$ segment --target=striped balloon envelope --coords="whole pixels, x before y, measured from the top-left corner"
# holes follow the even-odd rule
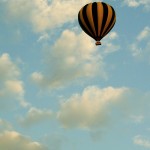
[[[85,33],[86,33],[94,39],[95,39],[96,43],[94,44],[98,45],[102,45],[101,44],[100,40],[109,33],[109,32],[113,27],[116,21],[116,15],[114,10],[112,6],[103,2],[94,2],[92,3],[86,4],[85,6],[81,8],[78,14],[78,20],[81,27]]]

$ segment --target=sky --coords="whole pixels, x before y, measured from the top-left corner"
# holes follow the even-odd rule
[[[94,1],[88,0],[0,0],[0,149],[5,150],[90,150],[96,150],[100,149],[107,150],[145,150],[150,149],[150,61],[150,0],[107,0],[103,2],[112,5],[116,12],[116,24],[109,34],[101,40],[102,46],[95,46],[95,41],[83,32],[78,23],[78,11],[86,4]]]

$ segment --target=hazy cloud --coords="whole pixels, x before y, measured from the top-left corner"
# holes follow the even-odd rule
[[[136,123],[140,123],[144,120],[144,116],[142,115],[131,115],[130,118]]]
[[[48,34],[46,33],[45,33],[41,35],[37,41],[38,42],[45,41],[49,39],[50,38]]]
[[[37,142],[33,141],[27,137],[26,137],[15,131],[7,131],[0,133],[0,149],[7,150],[11,150],[9,149],[14,150],[46,150],[46,148],[44,148],[44,146]]]
[[[150,10],[150,1],[148,0],[124,0],[124,2],[123,0],[124,4],[130,7],[134,7],[145,6],[143,7],[147,10]]]
[[[150,56],[149,58],[150,54],[150,48],[149,50],[150,44],[150,27],[148,26],[147,26],[137,35],[136,40],[136,41],[130,45],[130,47],[132,54],[134,57],[139,59],[148,61],[150,64]]]
[[[67,141],[68,144],[69,142],[68,143],[69,138],[68,140],[63,134],[59,133],[56,132],[58,131],[54,132],[53,134],[45,135],[44,139],[44,143],[48,148],[49,146],[49,150],[62,150],[64,147],[65,142]]]
[[[5,53],[1,55],[0,58],[0,81],[5,81],[9,78],[15,78],[15,79],[20,75],[20,71],[16,65],[10,60],[9,54]]]
[[[150,27],[146,26],[139,34],[137,37],[137,40],[140,41],[145,40],[149,38],[150,38]]]
[[[7,12],[11,17],[19,19],[22,19],[29,22],[33,27],[34,31],[39,32],[40,32],[51,29],[53,28],[62,26],[64,23],[76,21],[74,20],[77,19],[78,12],[81,7],[82,6],[88,2],[88,0],[83,0],[82,2],[79,0],[70,0],[66,2],[66,0],[52,0],[49,4],[47,0],[34,0],[30,1],[22,0],[8,0],[6,4]]]
[[[18,100],[21,106],[25,107],[29,104],[24,100],[24,90],[23,83],[20,79],[19,81],[20,73],[20,71],[16,64],[10,59],[9,54],[5,53],[0,56],[0,108],[7,107],[7,105],[11,106],[12,102],[14,99]]]
[[[133,140],[134,144],[141,146],[145,148],[148,148],[149,150],[150,146],[150,139],[144,137],[140,135],[138,135],[134,137]]]
[[[45,120],[49,120],[51,119],[53,114],[52,111],[45,109],[40,109],[32,107],[31,107],[27,113],[26,116],[22,117],[21,117],[20,121],[23,126],[30,126],[38,123]]]
[[[76,94],[72,95],[69,99],[64,102],[62,102],[60,110],[58,114],[58,119],[62,125],[63,127],[68,128],[84,128],[82,129],[100,128],[104,127],[108,120],[108,115],[110,111],[110,105],[116,103],[121,100],[122,100],[123,96],[127,90],[126,88],[118,88],[108,87],[103,89],[93,86],[92,87],[88,87],[84,89],[84,91],[80,94]]]
[[[41,86],[46,87],[54,88],[63,86],[77,79],[79,79],[89,77],[93,77],[97,75],[98,75],[105,78],[106,74],[104,70],[104,63],[102,58],[93,40],[86,35],[85,33],[81,32],[80,34],[76,34],[76,33],[70,30],[64,30],[60,37],[50,49],[46,54],[46,59],[47,72],[43,73],[38,71],[33,73],[31,77],[33,81]]]
[[[12,125],[8,122],[6,120],[0,119],[0,132],[4,131],[5,130],[12,130]]]
[[[107,35],[106,34],[106,38],[105,36],[103,40],[102,38],[102,44],[101,51],[103,51],[104,56],[119,50],[120,49],[120,45],[116,43],[117,40],[119,36],[117,33],[118,32],[113,32],[115,31],[111,32]]]
[[[90,134],[93,140],[97,140],[107,131],[110,126],[120,123],[122,123],[126,122],[127,124],[134,125],[135,123],[141,125],[149,122],[146,121],[149,121],[150,117],[149,109],[150,105],[149,98],[150,100],[150,93],[144,92],[144,93],[140,91],[135,89],[125,88],[124,87],[116,88],[112,87],[100,88],[96,86],[90,86],[86,88],[85,88],[82,93],[77,93],[72,95],[70,98],[66,99],[60,103],[60,110],[58,111],[57,118],[63,128],[71,129],[74,128],[85,129],[90,131]],[[119,116],[119,121],[118,119]]]

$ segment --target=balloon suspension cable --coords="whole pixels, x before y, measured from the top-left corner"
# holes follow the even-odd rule
[[[100,41],[96,41],[95,45],[97,46],[102,44],[101,43]]]

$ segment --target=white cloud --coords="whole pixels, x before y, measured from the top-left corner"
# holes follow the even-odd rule
[[[124,2],[123,0],[124,4],[130,7],[134,7],[145,6],[143,7],[147,10],[150,10],[150,1],[148,0],[124,0]]]
[[[149,50],[150,44],[150,27],[147,26],[137,35],[136,40],[136,41],[130,45],[130,47],[132,54],[134,57],[139,59],[148,61],[150,64],[150,56],[149,58],[150,54],[150,48]]]
[[[22,96],[24,94],[23,83],[21,81],[15,80],[17,81],[13,80],[8,81],[10,80],[6,81],[5,86],[6,84],[6,89],[11,92],[16,93],[20,93]]]
[[[139,47],[137,41],[136,43],[132,43],[129,48],[130,48],[131,52],[132,52],[132,56],[137,58],[141,57],[142,53],[142,48]]]
[[[9,78],[14,78],[16,79],[20,74],[20,72],[18,68],[10,59],[9,55],[6,53],[5,53],[1,55],[0,60],[0,81],[4,81],[8,79]]]
[[[95,77],[93,76],[98,75],[102,77],[105,77],[105,72],[103,68],[104,64],[103,60],[96,46],[95,47],[95,42],[84,33],[82,31],[79,35],[74,32],[69,30],[64,30],[60,37],[50,49],[46,54],[46,59],[44,59],[48,61],[46,63],[48,69],[46,73],[38,72],[34,72],[32,75],[32,79],[34,82],[39,84],[40,86],[53,88],[58,87],[60,87],[73,81],[80,78],[91,77]]]
[[[49,120],[51,119],[53,115],[52,111],[45,109],[39,109],[32,107],[31,107],[25,117],[21,117],[21,120],[20,121],[23,126],[30,126],[34,124],[36,124],[40,122],[45,120]]]
[[[33,81],[37,84],[41,84],[42,81],[44,81],[44,77],[42,73],[38,72],[33,72],[35,73],[32,73],[31,77]]]
[[[134,0],[124,0],[124,3],[128,5],[130,7],[138,7],[140,5],[140,1]]]
[[[137,37],[137,40],[140,41],[141,41],[150,37],[150,27],[146,26],[139,34]]]
[[[0,108],[7,107],[8,105],[11,106],[11,103],[12,105],[14,99],[17,99],[22,106],[26,107],[28,104],[24,99],[24,91],[23,82],[20,80],[19,79],[20,75],[20,71],[16,64],[12,62],[8,54],[6,53],[5,53],[0,56]]]
[[[118,39],[119,35],[118,36],[117,32],[111,32],[107,35],[106,36],[105,38],[104,36],[104,41],[102,38],[102,46],[101,50],[103,51],[104,55],[112,53],[119,50],[120,49],[120,45],[116,44],[115,41],[116,40]]]
[[[118,38],[118,34],[115,32],[110,32],[110,34],[108,34],[108,38],[111,39],[117,39]]]
[[[49,35],[46,33],[45,33],[41,35],[37,41],[38,42],[45,41],[49,39]]]
[[[49,3],[48,4],[47,0],[34,0],[30,1],[22,0],[9,0],[7,3],[7,13],[11,14],[10,15],[10,16],[26,20],[27,21],[32,24],[33,28],[36,32],[41,32],[46,30],[51,29],[55,27],[59,27],[63,25],[65,23],[72,22],[76,19],[77,19],[78,12],[81,7],[89,1],[87,0],[83,0],[82,2],[79,0],[70,0],[66,2],[66,0],[53,0]]]
[[[11,150],[9,149],[14,150],[46,150],[46,148],[42,145],[41,144],[26,137],[15,131],[6,131],[2,133],[0,133],[0,149],[7,150]]]
[[[108,117],[107,115],[109,114],[110,108],[109,106],[114,103],[116,103],[121,100],[122,100],[123,96],[127,90],[126,88],[118,88],[108,87],[103,89],[97,88],[99,87],[91,86],[93,87],[89,87],[85,88],[82,94],[75,94],[70,97],[67,101],[63,102],[62,102],[60,110],[58,113],[58,119],[64,128],[83,128],[87,129],[98,128],[102,128],[107,121],[108,121]]]
[[[134,137],[133,140],[134,144],[141,146],[145,148],[150,148],[150,139],[145,138],[140,135],[138,135]]]

